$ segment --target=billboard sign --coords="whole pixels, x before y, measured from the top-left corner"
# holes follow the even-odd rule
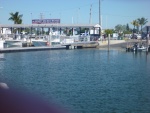
[[[33,19],[32,22],[32,24],[59,24],[60,23],[60,19]]]

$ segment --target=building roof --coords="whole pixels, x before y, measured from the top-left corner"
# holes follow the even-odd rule
[[[54,27],[63,28],[80,28],[78,27],[85,28],[89,28],[100,27],[100,25],[98,24],[0,24],[0,28],[12,28],[10,27],[17,28],[32,28],[30,27],[35,28],[41,27],[46,28],[50,28]]]

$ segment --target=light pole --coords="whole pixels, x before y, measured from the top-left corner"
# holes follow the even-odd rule
[[[0,28],[0,35],[1,33],[1,26]],[[1,10],[3,7],[0,7]]]
[[[62,13],[59,13],[60,17],[59,20],[60,18],[60,22],[63,22],[61,21],[62,15]]]
[[[92,22],[92,3],[91,6],[90,11],[90,15],[89,24],[93,23]]]
[[[79,14],[80,8],[78,8],[77,13],[77,25],[79,22]]]
[[[31,25],[32,23],[32,12],[31,14]]]

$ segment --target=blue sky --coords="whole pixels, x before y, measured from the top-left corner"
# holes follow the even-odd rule
[[[0,7],[4,7],[0,9],[0,24],[13,24],[13,22],[9,21],[8,22],[9,14],[10,12],[14,12],[13,13],[17,11],[21,14],[23,14],[23,23],[26,24],[30,24],[32,19],[39,19],[41,14],[42,14],[44,19],[49,19],[47,18],[55,19],[60,18],[62,23],[66,24],[67,23],[82,23],[84,24],[89,23],[89,18],[90,8],[92,4],[92,23],[96,23],[95,24],[99,22],[99,0],[0,0]],[[101,6],[102,24],[102,28],[106,29],[107,28],[113,28],[118,24],[126,25],[128,22],[130,27],[134,27],[130,24],[132,20],[143,17],[147,18],[150,24],[150,0],[101,0]]]

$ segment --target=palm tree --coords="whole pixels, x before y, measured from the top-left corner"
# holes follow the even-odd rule
[[[22,24],[22,19],[23,15],[19,15],[19,12],[13,13],[12,12],[10,13],[11,17],[7,20],[10,20],[14,22],[14,24]]]
[[[23,15],[19,15],[19,12],[13,13],[11,11],[10,15],[11,17],[7,20],[10,20],[14,22],[14,24],[22,24],[22,19]],[[17,28],[17,30],[16,28],[14,32],[18,32],[16,31],[20,32],[21,31],[20,28]]]
[[[139,24],[141,27],[141,32],[142,34],[142,29],[143,25],[145,25],[148,21],[146,18],[142,17],[143,18],[139,18],[137,19]]]
[[[137,20],[134,20],[130,23],[134,26],[134,30],[136,25],[137,26],[138,21]]]
[[[139,24],[137,20],[133,20],[131,23],[134,27],[133,32],[135,32],[135,27],[137,27],[138,29]]]

